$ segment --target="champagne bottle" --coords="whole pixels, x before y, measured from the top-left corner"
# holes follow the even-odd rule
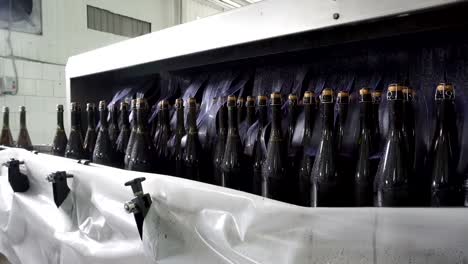
[[[265,160],[262,165],[262,196],[278,200],[285,201],[287,200],[287,188],[288,184],[286,176],[287,156],[286,158],[285,148],[282,130],[281,111],[282,102],[280,93],[275,92],[271,94],[271,112],[272,114],[271,131]]]
[[[95,148],[94,147],[92,162],[105,165],[113,165],[113,156],[112,143],[109,136],[109,125],[107,120],[108,112],[105,101],[100,101],[99,103],[100,125],[96,141]]]
[[[236,100],[236,96],[228,96],[227,100],[228,114],[228,132],[226,142],[226,146],[221,167],[222,174],[221,175],[221,186],[228,187],[234,189],[241,189],[241,183],[246,181],[241,178],[246,176],[242,173],[243,159],[243,149],[241,141],[239,134],[238,127]]]
[[[91,161],[93,153],[95,147],[97,135],[96,130],[96,123],[95,119],[96,115],[96,109],[94,103],[87,103],[86,107],[88,124],[83,146],[85,158],[90,159]]]
[[[372,145],[374,149],[371,152],[376,153],[380,151],[381,141],[380,125],[379,114],[379,109],[381,101],[382,92],[377,90],[371,93],[372,99],[372,139],[373,143]]]
[[[243,160],[245,171],[245,176],[240,179],[242,179],[241,186],[241,190],[251,193],[253,192],[253,186],[254,172],[253,167],[254,163],[253,154],[251,151],[250,153],[244,152],[243,155]],[[239,126],[239,134],[241,137],[243,143],[247,145],[247,140],[249,137],[248,131],[251,126],[256,122],[255,103],[255,98],[251,96],[247,96],[245,105],[246,109],[246,126],[242,130]]]
[[[80,104],[78,104],[77,107],[78,107],[76,112],[77,126],[77,130],[78,130],[80,134],[82,139],[84,138],[83,136],[82,119],[82,108]]]
[[[176,115],[176,119],[175,144],[175,151],[176,173],[176,177],[185,177],[184,167],[183,160],[183,156],[182,139],[186,134],[184,122],[184,110],[183,99],[179,98],[175,100]]]
[[[440,83],[437,87],[435,96],[437,112],[436,115],[436,127],[431,149],[431,156],[432,160],[431,164],[431,206],[463,206],[463,190],[464,180],[462,176],[457,173],[456,169],[459,156],[458,134],[456,128],[456,115],[454,102],[455,98],[455,92],[452,84]]]
[[[339,206],[348,206],[352,205],[352,187],[355,168],[349,154],[343,146],[344,137],[347,133],[345,129],[349,106],[349,93],[345,91],[339,91],[336,98],[337,115],[334,134],[335,136],[336,163],[340,165],[336,167],[337,171],[336,172],[338,176],[338,192],[336,196],[339,200]]]
[[[312,142],[313,128],[315,120],[315,93],[306,90],[303,97],[304,113],[304,127],[303,148],[303,152],[299,166],[299,201],[300,205],[305,206],[311,206],[311,173],[315,157],[311,152],[313,147]]]
[[[226,146],[227,130],[227,111],[225,103],[223,97],[219,97],[218,100],[219,108],[217,116],[218,124],[218,131],[214,151],[213,163],[214,173],[214,181],[216,185],[223,186],[223,182],[222,175],[221,166],[223,159]]]
[[[397,84],[391,84],[388,88],[387,96],[389,111],[389,129],[385,143],[383,155],[380,161],[375,178],[376,183],[374,184],[375,200],[374,205],[380,207],[384,207],[405,206],[410,204],[409,195],[408,177],[410,172],[410,166],[408,158],[407,147],[407,143],[402,130],[402,125],[403,121],[402,110],[403,99],[402,86]]]
[[[255,98],[251,96],[247,96],[247,97],[246,103],[247,115],[246,119],[248,128],[254,124],[256,120],[255,113]]]
[[[12,147],[14,145],[12,136],[11,131],[9,125],[9,108],[5,106],[4,108],[3,106],[3,125],[1,134],[0,139],[0,145]]]
[[[288,94],[288,109],[287,124],[288,126],[286,132],[286,147],[288,164],[287,169],[287,175],[289,175],[288,184],[289,184],[288,188],[290,193],[291,193],[291,197],[288,197],[288,201],[292,203],[297,203],[299,199],[299,186],[298,169],[300,161],[298,153],[298,147],[293,146],[293,139],[295,131],[297,119],[299,114],[298,99],[295,94]]]
[[[322,91],[321,100],[322,131],[320,141],[311,174],[312,179],[311,198],[311,206],[315,207],[320,206],[338,206],[340,197],[338,191],[338,177],[336,168],[335,139],[333,127],[334,115],[334,102],[333,89],[327,88]]]
[[[253,181],[252,186],[253,184],[252,192],[258,195],[262,195],[262,185],[263,179],[262,172],[262,168],[264,160],[265,160],[266,154],[262,145],[264,139],[263,137],[264,129],[268,121],[267,112],[267,97],[262,95],[257,97],[257,102],[259,122],[259,128],[257,132],[256,139],[253,148],[254,157],[253,160]]]
[[[244,105],[245,103],[244,98],[239,96],[237,99],[237,112],[238,128],[243,121],[244,121],[246,113],[246,110]]]
[[[110,105],[109,110],[110,120],[108,128],[109,137],[111,144],[111,145],[115,153],[117,139],[120,133],[119,122],[119,112],[117,107],[115,104],[111,104],[113,105]]]
[[[201,146],[199,139],[197,124],[197,104],[195,98],[190,97],[188,100],[187,107],[188,105],[188,123],[189,127],[188,129],[186,146],[184,152],[184,158],[185,178],[193,180],[200,181],[201,180],[200,175],[202,161],[201,160],[202,151]]]
[[[71,128],[66,149],[65,153],[65,157],[75,159],[83,159],[83,140],[79,124],[79,118],[81,118],[79,110],[79,104],[72,101],[71,106]]]
[[[166,100],[161,100],[158,105],[159,110],[158,119],[158,128],[155,134],[154,141],[156,152],[156,157],[157,161],[156,172],[162,174],[170,174],[170,171],[173,166],[167,142],[169,142],[171,135],[170,123],[169,114],[169,102]]]
[[[372,98],[370,90],[366,88],[362,88],[359,92],[360,97],[359,101],[360,109],[360,130],[358,142],[358,158],[356,171],[354,177],[354,206],[363,206],[367,207],[373,205],[373,177],[375,174],[374,168],[375,166],[370,159],[373,141],[372,140]]]
[[[57,105],[57,127],[52,146],[52,154],[58,156],[63,156],[65,155],[65,151],[68,140],[64,129],[63,114],[64,110],[63,105],[58,104],[60,105]]]
[[[129,120],[129,114],[128,109],[129,107],[127,102],[121,102],[120,105],[120,112],[121,128],[116,143],[116,149],[115,153],[116,161],[116,165],[120,168],[124,167],[124,163],[125,153],[129,140],[131,132],[131,130]]]
[[[154,146],[149,134],[148,128],[147,128],[149,108],[146,100],[142,98],[138,98],[136,102],[137,114],[136,113],[137,123],[137,127],[134,140],[128,167],[129,170],[144,172],[151,172],[154,167]]]
[[[131,156],[132,149],[134,145],[137,126],[137,122],[136,113],[137,112],[136,107],[136,99],[132,99],[134,100],[131,100],[131,112],[129,116],[129,120],[131,124],[131,131],[127,146],[126,148],[124,160],[124,165],[125,169],[128,169],[128,167]]]
[[[27,150],[33,150],[33,148],[29,134],[26,125],[26,109],[23,105],[20,108],[20,129],[17,140],[16,147],[21,148],[23,148]]]

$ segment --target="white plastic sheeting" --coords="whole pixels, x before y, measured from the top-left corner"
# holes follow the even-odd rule
[[[46,155],[36,155],[23,150],[9,149],[0,152],[0,163],[15,158],[26,161],[22,168],[31,180],[31,189],[25,193],[13,193],[8,183],[6,167],[2,168],[0,178],[0,251],[14,263],[185,263],[468,263],[468,210],[463,208],[426,209],[416,208],[304,208],[290,205],[232,190],[166,176],[138,173],[104,167],[79,165],[74,161]],[[145,220],[142,244],[132,215],[125,214],[123,203],[134,197],[130,188],[123,185],[126,181],[144,175],[147,179],[143,184],[143,189],[152,195],[153,204]],[[58,170],[65,170],[75,177],[69,181],[71,193],[59,210],[53,201],[51,184],[44,179],[48,174]]]

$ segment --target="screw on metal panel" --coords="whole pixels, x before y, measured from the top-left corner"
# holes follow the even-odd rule
[[[337,20],[338,18],[339,20],[340,14],[338,13],[334,13],[333,15],[333,19]]]

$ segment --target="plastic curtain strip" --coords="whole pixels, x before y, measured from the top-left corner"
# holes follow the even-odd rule
[[[7,168],[2,166],[0,178],[0,251],[13,263],[164,263],[363,263],[465,263],[468,259],[468,209],[461,208],[303,208],[220,187],[162,175],[132,172],[101,166],[79,164],[72,160],[14,149],[0,151],[0,163],[13,158],[25,161],[20,170],[29,176],[31,188],[25,193],[13,193],[8,182]],[[130,188],[124,186],[124,182],[140,176],[147,177],[143,184],[143,191],[151,195],[153,203],[143,225],[143,242],[141,242],[133,217],[123,210],[123,203],[133,198]],[[44,179],[47,175],[58,170],[64,170],[75,177],[68,180],[71,192],[59,209],[54,204],[51,184]]]

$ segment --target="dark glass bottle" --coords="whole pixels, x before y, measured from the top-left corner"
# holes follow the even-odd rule
[[[407,143],[402,130],[403,116],[402,117],[403,103],[402,85],[393,84],[388,87],[387,97],[389,110],[389,129],[387,137],[385,141],[383,155],[380,161],[374,181],[375,181],[374,188],[375,198],[374,205],[380,207],[406,206],[410,204],[409,195],[409,184],[408,179],[410,171],[410,166],[408,158],[408,152]]]
[[[135,136],[137,128],[137,124],[136,111],[137,113],[136,106],[136,99],[132,99],[134,100],[131,100],[131,112],[129,116],[129,120],[131,125],[131,130],[130,135],[126,149],[125,154],[124,161],[124,165],[125,169],[128,169],[128,167],[131,156],[132,149],[134,145],[135,140]]]
[[[242,123],[244,121],[246,113],[245,104],[244,98],[242,97],[238,97],[237,100],[237,112],[238,128],[241,122]]]
[[[255,122],[256,121],[255,112],[255,98],[251,96],[247,96],[246,104],[247,114],[246,119],[247,125],[248,127],[252,126]]]
[[[129,170],[144,172],[151,172],[154,167],[154,146],[152,141],[147,127],[149,110],[148,105],[146,100],[142,98],[138,98],[136,102],[137,114],[136,112],[137,123],[137,127],[134,140],[128,167]]]
[[[71,105],[71,128],[65,153],[65,157],[75,159],[83,159],[83,140],[81,132],[78,130],[80,129],[79,124],[79,118],[81,118],[79,110],[79,104],[72,102]]]
[[[284,142],[282,130],[282,123],[281,119],[282,115],[281,108],[282,105],[281,94],[276,92],[271,94],[271,109],[272,117],[270,139],[267,148],[266,158],[262,165],[262,196],[283,201],[288,201],[288,182],[286,176],[287,159],[285,151],[286,149]]]
[[[0,139],[0,145],[12,147],[14,145],[13,140],[13,139],[9,125],[9,108],[7,107],[3,107],[3,125],[1,134]]]
[[[297,203],[299,199],[299,186],[298,169],[300,161],[300,158],[298,154],[299,148],[293,145],[293,139],[295,131],[296,125],[297,120],[299,112],[298,101],[298,97],[294,94],[288,94],[288,106],[287,127],[285,138],[286,140],[287,161],[288,159],[287,168],[288,182],[289,186],[287,187],[291,195],[287,200],[292,203]]]
[[[341,91],[337,93],[336,104],[337,112],[334,135],[335,135],[335,145],[336,161],[339,166],[336,166],[338,178],[338,192],[336,196],[339,200],[339,206],[348,206],[352,205],[352,188],[354,172],[355,170],[354,163],[351,159],[350,153],[344,147],[344,143],[343,143],[345,135],[350,132],[345,131],[346,119],[347,121],[349,106],[349,93],[345,91]]]
[[[371,93],[372,97],[372,138],[373,144],[372,144],[374,149],[372,151],[374,154],[380,151],[381,143],[380,123],[379,116],[379,109],[381,101],[382,93],[381,91],[376,90]]]
[[[125,153],[129,140],[131,132],[131,130],[129,120],[129,106],[127,102],[121,102],[120,105],[120,117],[121,123],[120,132],[116,142],[115,154],[116,166],[120,168],[124,167],[124,163]]]
[[[216,140],[214,151],[213,159],[214,177],[214,182],[216,185],[223,186],[223,180],[222,175],[221,166],[223,159],[226,146],[227,130],[227,111],[226,104],[223,97],[219,97],[218,100],[219,108],[217,116],[218,122],[218,134]]]
[[[182,146],[182,139],[186,134],[184,122],[184,110],[183,99],[179,98],[175,100],[176,116],[176,120],[175,143],[175,152],[176,174],[177,177],[185,177],[184,166],[183,162],[184,152]]]
[[[33,148],[29,134],[26,125],[26,109],[23,105],[20,108],[20,130],[18,136],[17,142],[16,143],[16,147],[21,148],[23,148],[27,150],[33,150]]]
[[[267,104],[267,97],[262,95],[257,97],[257,105],[258,111],[259,127],[257,133],[256,138],[253,149],[253,172],[252,193],[259,195],[262,195],[262,182],[263,184],[262,168],[266,155],[265,148],[261,145],[264,140],[263,135],[264,129],[268,121]]]
[[[197,124],[197,106],[195,98],[189,98],[187,103],[188,111],[188,116],[187,116],[189,128],[188,129],[186,145],[184,152],[184,158],[185,178],[193,180],[199,181],[201,180],[200,176],[201,164],[202,164],[201,159],[202,152],[201,145],[199,139]]]
[[[241,142],[247,145],[247,141],[250,135],[248,133],[249,128],[256,122],[255,102],[255,98],[251,96],[247,96],[245,105],[246,109],[246,120],[245,124],[244,129],[239,128],[239,134],[241,138]],[[251,193],[253,192],[253,183],[254,175],[253,164],[254,166],[253,152],[247,153],[249,152],[243,152],[243,163],[244,168],[249,168],[244,170],[246,175],[242,179],[241,186],[241,190]],[[255,142],[253,146],[255,148]],[[251,149],[254,150],[254,148]]]
[[[109,110],[110,120],[108,128],[109,137],[111,144],[111,145],[114,150],[115,151],[117,139],[120,133],[119,122],[119,113],[118,108],[115,104],[111,104],[113,105],[110,105]]]
[[[242,178],[246,176],[242,174],[243,158],[243,149],[241,141],[239,134],[238,127],[236,100],[236,96],[228,96],[227,100],[228,116],[228,130],[226,142],[226,146],[221,167],[221,186],[228,187],[234,189],[240,189],[242,182],[244,182]]]
[[[100,101],[99,104],[100,124],[95,146],[93,153],[92,162],[105,165],[113,165],[112,160],[113,162],[113,155],[112,144],[110,140],[109,133],[108,121],[107,120],[108,112],[105,101]]]
[[[303,152],[299,166],[299,204],[303,206],[311,206],[311,188],[312,184],[311,177],[311,173],[315,157],[311,153],[313,148],[312,141],[313,130],[315,119],[315,96],[313,92],[306,91],[303,98],[304,114],[304,127],[303,148]]]
[[[67,143],[68,142],[66,134],[64,129],[63,114],[64,110],[63,105],[58,104],[60,105],[57,105],[57,127],[56,131],[52,145],[51,152],[53,155],[60,156],[64,156]]]
[[[84,138],[83,135],[83,131],[84,133],[82,126],[82,108],[80,104],[78,104],[77,107],[78,107],[76,112],[77,124],[77,130],[78,130],[80,134],[82,139]]]
[[[354,178],[354,205],[368,207],[373,205],[373,177],[375,174],[375,166],[370,159],[371,155],[372,147],[372,98],[370,90],[366,88],[364,88],[359,91],[360,96],[359,100],[360,110],[360,130],[358,142],[358,153],[357,166]]]
[[[96,108],[94,104],[95,103],[87,103],[86,107],[88,124],[86,133],[83,146],[85,158],[90,159],[91,161],[92,158],[97,136],[96,129],[96,123],[95,119],[96,115]]]
[[[321,138],[318,147],[317,153],[311,173],[312,182],[311,195],[311,206],[315,207],[319,206],[323,207],[330,206],[335,206],[339,205],[340,197],[340,193],[338,193],[338,177],[336,168],[335,139],[333,127],[334,115],[334,98],[332,89],[327,88],[322,91],[321,100],[321,105],[322,129]]]
[[[402,88],[403,96],[403,114],[404,118],[403,121],[402,130],[408,144],[408,157],[410,160],[410,165],[413,172],[414,169],[414,164],[415,142],[415,120],[413,103],[414,95],[414,91],[410,88],[405,86]]]
[[[161,100],[158,105],[159,110],[158,119],[158,128],[156,131],[154,138],[154,142],[156,151],[156,155],[157,163],[155,167],[157,173],[164,174],[170,174],[170,170],[175,166],[172,162],[169,148],[167,142],[169,142],[171,135],[170,123],[169,114],[169,102],[166,100]]]
[[[462,176],[458,174],[456,170],[459,154],[458,134],[456,128],[456,115],[454,102],[455,98],[455,92],[453,86],[449,84],[442,83],[437,86],[435,97],[437,110],[436,117],[436,127],[431,149],[431,206],[464,206],[463,191],[464,180]]]

